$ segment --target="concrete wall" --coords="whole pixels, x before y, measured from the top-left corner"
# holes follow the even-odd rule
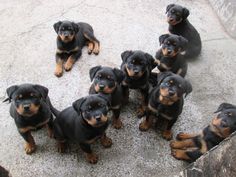
[[[222,24],[225,28],[225,29],[229,34],[231,36],[234,38],[236,38],[236,0],[208,0],[215,11],[220,19],[222,23]]]
[[[236,133],[234,133],[231,137],[227,139],[207,153],[201,157],[194,163],[190,164],[183,172],[182,171],[180,177],[231,177],[236,176],[236,164],[235,166],[236,158],[236,146],[235,148],[236,140]]]

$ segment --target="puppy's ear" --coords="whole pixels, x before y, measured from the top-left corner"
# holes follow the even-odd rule
[[[214,113],[217,113],[222,111],[226,109],[236,109],[236,106],[228,103],[224,103],[220,104],[220,106],[218,108]]]
[[[8,96],[8,98],[6,98],[3,102],[9,101],[10,102],[11,102],[12,96],[14,93],[18,88],[18,86],[16,85],[14,85],[12,86],[8,88],[7,88],[6,92]]]
[[[41,85],[34,85],[33,87],[41,94],[42,98],[46,99],[48,95],[49,90],[47,90],[49,89]]]
[[[102,98],[107,102],[107,106],[110,107],[111,105],[111,95],[110,94],[106,94],[100,93],[99,92],[98,97]]]
[[[79,113],[81,110],[80,109],[82,105],[86,99],[86,98],[83,97],[79,99],[74,102],[73,103],[72,105],[73,107],[76,111],[77,112]]]
[[[53,25],[54,29],[56,32],[57,34],[59,30],[59,28],[62,23],[63,22],[59,21]]]
[[[162,72],[158,74],[157,79],[158,85],[160,85],[163,80],[167,77],[173,75],[173,73],[168,71],[166,72]]]
[[[170,9],[171,8],[174,6],[175,6],[175,4],[169,4],[166,8],[166,14]]]
[[[72,25],[74,29],[74,30],[76,34],[79,30],[79,28],[78,24],[77,24],[73,22],[72,21]]]
[[[99,65],[98,66],[92,67],[89,72],[90,77],[91,81],[92,81],[96,74],[102,67]]]
[[[125,77],[125,74],[123,73],[124,72],[117,68],[114,68],[113,71],[115,75],[117,78],[118,83],[121,83]]]
[[[159,41],[160,45],[162,45],[164,41],[164,40],[170,36],[169,34],[164,34],[159,37]]]
[[[147,58],[148,64],[150,66],[150,70],[154,69],[156,67],[155,60],[152,55],[148,54],[149,53],[145,53],[145,57]]]
[[[190,82],[186,80],[185,81],[185,97],[190,93],[192,92],[192,86]]]
[[[188,9],[187,8],[183,8],[182,12],[183,14],[182,15],[183,19],[186,19],[189,15],[190,13]]]
[[[181,49],[185,49],[188,43],[188,40],[185,38],[181,36],[178,37],[178,38],[180,42],[181,48]]]
[[[123,62],[126,62],[127,58],[133,54],[133,51],[129,50],[131,51],[124,51],[121,55],[121,57]]]

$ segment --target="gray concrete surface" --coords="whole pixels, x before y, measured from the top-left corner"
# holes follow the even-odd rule
[[[235,38],[236,38],[236,1],[234,0],[209,0],[210,3],[213,8],[220,19],[221,22],[225,29],[229,34],[231,36]]]
[[[49,88],[49,95],[55,107],[61,110],[71,105],[72,102],[81,97],[87,95],[90,84],[88,72],[91,67],[99,64],[119,68],[121,61],[120,55],[123,50],[139,49],[154,55],[159,46],[158,39],[159,35],[167,32],[167,26],[165,14],[165,7],[170,3],[177,3],[188,7],[191,13],[189,19],[198,30],[203,42],[203,51],[197,60],[190,63],[187,77],[193,85],[193,91],[186,99],[182,114],[173,128],[174,134],[180,131],[195,132],[206,126],[214,115],[213,113],[221,102],[228,102],[236,104],[235,96],[236,82],[235,58],[236,54],[236,41],[230,38],[225,32],[215,13],[207,0],[196,1],[192,0],[161,0],[157,1],[153,0],[144,1],[138,0],[85,0],[79,1],[69,0],[65,1],[59,0],[48,1],[44,0],[33,1],[27,0],[14,0],[10,1],[0,1],[1,33],[0,44],[0,100],[4,100],[6,88],[14,84],[29,83],[39,83]],[[1,103],[0,110],[0,164],[10,170],[14,177],[29,177],[34,176],[41,177],[112,176],[133,176],[137,177],[148,176],[168,177],[177,174],[186,167],[187,163],[175,160],[170,154],[169,142],[162,139],[160,135],[153,130],[146,132],[140,132],[137,127],[141,120],[136,118],[134,112],[137,104],[136,93],[132,91],[129,105],[123,108],[121,116],[125,126],[121,131],[109,128],[107,133],[113,140],[113,146],[109,149],[103,149],[99,143],[92,146],[100,159],[97,165],[87,164],[81,150],[75,145],[71,145],[71,151],[62,155],[56,152],[54,140],[47,137],[45,130],[41,130],[33,134],[38,146],[37,152],[32,155],[25,155],[23,148],[23,140],[18,133],[14,123],[8,112],[9,104]],[[82,58],[75,65],[71,72],[65,73],[63,77],[58,79],[53,75],[55,64],[54,55],[56,48],[56,34],[53,29],[52,25],[59,20],[87,21],[94,27],[96,36],[101,42],[102,52],[97,56],[89,56],[84,48]]]

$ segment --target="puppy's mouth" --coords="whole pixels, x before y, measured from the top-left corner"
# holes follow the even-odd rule
[[[216,117],[214,119],[213,117],[211,124],[212,128],[211,128],[213,131],[214,132],[221,137],[225,138],[228,137],[231,133],[230,129],[225,122],[223,122],[220,118]]]
[[[109,86],[102,85],[96,84],[95,87],[95,91],[98,93],[99,92],[108,94],[113,93],[116,87],[116,83],[115,86],[110,88]]]
[[[19,114],[25,117],[30,117],[38,113],[40,106],[41,105],[37,105],[31,104],[29,105],[20,105],[20,106],[16,108],[16,110],[18,113]]]
[[[171,92],[166,88],[162,88],[164,89],[160,89],[160,98],[158,98],[162,101],[171,102],[177,102],[175,101],[179,100],[179,96],[178,98],[177,93],[173,92]]]
[[[144,72],[131,69],[129,69],[126,65],[126,70],[128,74],[129,77],[138,78],[142,77],[144,73]]]
[[[85,119],[89,125],[91,125],[93,127],[100,127],[107,123],[108,119],[108,117],[104,115],[97,115],[99,116],[94,116],[88,119]]]
[[[182,19],[181,19],[178,21],[174,20],[173,18],[167,17],[167,22],[171,25],[173,26],[176,25],[182,21]]]
[[[177,55],[179,53],[174,51],[175,50],[169,50],[166,48],[162,48],[162,52],[164,56],[169,57],[173,57]]]
[[[74,35],[66,35],[60,34],[62,35],[59,35],[62,41],[66,43],[72,41],[74,37]]]

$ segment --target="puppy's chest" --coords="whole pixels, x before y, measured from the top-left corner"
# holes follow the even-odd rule
[[[148,78],[146,74],[144,75],[140,78],[134,78],[127,76],[125,78],[122,84],[125,85],[127,85],[129,88],[134,89],[145,88],[148,82]]]

